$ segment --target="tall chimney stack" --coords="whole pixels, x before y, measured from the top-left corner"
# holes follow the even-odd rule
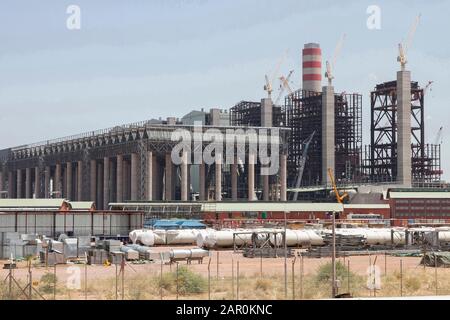
[[[321,92],[322,90],[321,86],[322,74],[322,54],[320,46],[318,43],[306,43],[302,51],[302,89],[308,91]]]

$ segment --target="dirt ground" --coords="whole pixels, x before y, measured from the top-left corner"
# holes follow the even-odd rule
[[[178,264],[188,266],[189,269],[205,276],[208,274],[208,263],[211,277],[231,277],[233,272],[233,263],[235,275],[237,270],[237,265],[239,262],[239,274],[243,277],[247,276],[260,275],[262,269],[263,275],[284,275],[284,258],[244,258],[241,253],[235,253],[231,250],[222,250],[220,251],[210,250],[210,256],[205,258],[201,264],[195,261],[188,265],[185,261]],[[397,257],[381,255],[366,255],[364,256],[355,256],[337,259],[347,266],[350,262],[350,268],[352,272],[361,275],[365,275],[367,271],[368,266],[375,263],[380,268],[382,275],[385,271],[389,272],[400,271],[400,260],[404,271],[419,268],[420,257]],[[98,279],[115,277],[116,271],[116,266],[87,265],[87,274],[89,279]],[[157,263],[135,264],[128,262],[125,270],[126,274],[153,274],[161,272],[161,264]],[[330,258],[303,258],[303,270],[304,275],[313,274],[317,270],[319,266],[330,261]],[[84,278],[85,266],[82,264],[67,264],[65,265],[57,265],[56,272],[59,280],[65,281],[68,277],[72,275],[73,267],[79,267]],[[40,266],[36,261],[32,268],[33,279],[39,279],[44,274],[48,272],[54,272],[53,267]],[[26,262],[20,262],[17,269],[14,270],[14,275],[20,279],[26,279],[28,275],[28,270],[26,266]],[[3,265],[8,262],[4,260],[0,262],[0,276],[3,280],[10,271],[3,269]],[[299,272],[301,263],[300,257],[296,257],[294,267],[294,272]],[[166,264],[162,266],[163,272],[167,272],[176,268],[176,264],[168,265]],[[154,247],[155,252],[166,251],[176,247]],[[291,273],[294,258],[288,258],[288,269]],[[181,246],[176,249],[195,248],[192,246]]]

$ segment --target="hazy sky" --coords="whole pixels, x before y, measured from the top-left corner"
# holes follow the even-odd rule
[[[295,87],[300,87],[301,48],[305,42],[320,42],[324,59],[331,56],[341,34],[346,33],[347,37],[336,65],[334,85],[337,91],[358,92],[363,94],[364,143],[369,143],[368,129],[370,110],[369,94],[376,83],[394,80],[399,66],[397,62],[397,43],[405,38],[415,17],[421,12],[422,17],[408,56],[408,69],[412,71],[412,78],[424,87],[430,79],[435,82],[426,96],[426,138],[433,143],[439,127],[444,125],[443,164],[446,179],[450,178],[450,95],[450,44],[448,40],[450,1],[323,1],[305,1],[293,0],[277,1],[255,0],[244,1],[170,0],[139,1],[49,0],[36,1],[2,0],[0,4],[0,148],[14,146],[152,118],[183,115],[193,109],[217,107],[228,108],[241,100],[260,100],[263,96],[264,74],[271,71],[284,51],[289,48],[289,57],[280,70],[285,74],[292,68]],[[81,30],[70,30],[66,28],[67,8],[71,3],[81,7]],[[368,5],[378,5],[381,9],[381,30],[369,30],[366,25]]]

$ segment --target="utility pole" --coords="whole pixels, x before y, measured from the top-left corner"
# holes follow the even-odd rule
[[[335,239],[336,241],[335,234],[335,212],[332,212],[332,271],[332,277],[331,275],[332,281],[332,289],[331,294],[332,292],[332,298],[335,298],[336,294],[336,244]]]
[[[287,213],[288,212],[284,211],[284,238],[283,236],[284,242],[284,285],[285,295],[285,299],[287,299],[287,243],[286,238],[287,220]]]

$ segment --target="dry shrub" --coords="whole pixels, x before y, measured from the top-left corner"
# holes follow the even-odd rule
[[[260,278],[255,281],[255,290],[260,290],[265,292],[272,288],[272,281],[268,279]]]

